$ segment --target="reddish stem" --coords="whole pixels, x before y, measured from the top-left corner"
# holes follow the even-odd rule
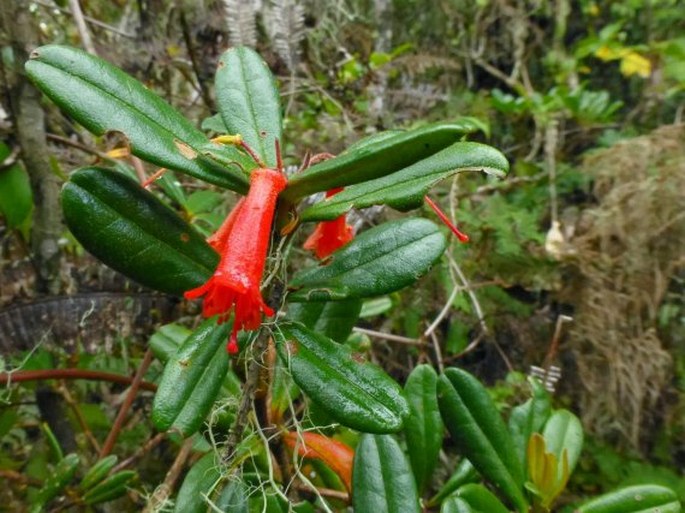
[[[14,382],[61,379],[84,379],[98,381],[104,381],[128,385],[132,383],[133,377],[106,372],[71,368],[69,369],[54,369],[6,372],[0,373],[0,381],[8,385]],[[142,381],[139,388],[148,391],[156,391],[157,387],[154,383]]]
[[[152,361],[153,355],[151,349],[147,349],[143,359],[131,383],[131,386],[124,401],[121,406],[113,425],[102,447],[100,454],[100,459],[111,453],[111,452],[128,413],[140,387],[144,375],[147,371]]]
[[[443,222],[453,232],[460,242],[464,243],[470,240],[468,235],[460,231],[452,222],[433,200],[426,195],[424,198],[427,204],[433,209],[436,214]]]

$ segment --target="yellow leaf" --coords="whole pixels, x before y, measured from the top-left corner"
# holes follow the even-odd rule
[[[620,67],[620,71],[624,76],[629,77],[633,75],[637,75],[643,78],[648,78],[651,73],[651,63],[648,59],[637,53],[631,51],[622,56]]]
[[[614,60],[620,58],[619,52],[605,45],[603,45],[595,51],[595,56],[600,59],[604,61]]]

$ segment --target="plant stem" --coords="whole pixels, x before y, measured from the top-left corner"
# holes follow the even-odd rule
[[[14,382],[19,382],[58,379],[84,379],[98,381],[104,381],[122,384],[131,384],[134,378],[112,373],[82,369],[47,369],[45,370],[16,371],[0,373],[0,382],[4,382],[8,386]],[[139,385],[140,389],[148,391],[156,391],[157,386],[153,383],[141,381]]]
[[[152,362],[153,354],[149,348],[145,354],[143,359],[134,377],[125,399],[120,408],[114,423],[104,443],[100,454],[100,458],[107,456],[111,451],[121,430],[126,417],[136,396],[144,375]]]

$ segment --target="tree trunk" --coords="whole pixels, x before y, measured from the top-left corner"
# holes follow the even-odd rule
[[[61,258],[58,241],[64,229],[61,217],[59,202],[60,180],[52,171],[49,158],[49,149],[47,145],[44,120],[45,115],[40,103],[41,94],[29,81],[24,71],[24,63],[28,58],[31,51],[39,44],[37,30],[26,0],[3,3],[0,13],[3,19],[4,33],[13,52],[13,58],[4,68],[4,78],[8,93],[10,108],[15,127],[16,136],[21,149],[21,158],[30,177],[35,205],[31,233],[31,243],[32,259],[37,273],[36,288],[37,293],[56,294],[60,292],[60,266]]]

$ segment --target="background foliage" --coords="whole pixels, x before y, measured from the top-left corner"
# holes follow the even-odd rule
[[[683,495],[683,412],[685,312],[683,305],[683,261],[685,177],[685,45],[682,6],[677,0],[621,1],[452,0],[433,2],[406,0],[131,2],[82,1],[80,15],[71,2],[24,1],[2,8],[3,107],[0,182],[0,302],[0,344],[5,371],[76,368],[131,376],[144,360],[144,341],[159,325],[176,322],[155,332],[157,343],[182,340],[196,313],[172,297],[158,296],[112,273],[86,254],[63,227],[47,183],[60,184],[74,167],[106,161],[135,176],[155,170],[130,156],[108,152],[124,145],[114,133],[96,138],[48,103],[33,99],[46,118],[29,118],[25,80],[18,71],[31,48],[48,42],[86,47],[141,80],[211,135],[223,131],[212,79],[220,53],[230,44],[256,47],[277,77],[284,110],[286,164],[297,165],[306,151],[337,153],[366,134],[468,116],[476,119],[482,131],[476,138],[503,150],[512,163],[512,174],[501,183],[470,175],[445,182],[434,193],[472,237],[469,245],[452,244],[441,264],[417,287],[366,302],[352,341],[402,383],[419,363],[465,366],[489,384],[496,403],[505,414],[525,397],[523,376],[534,366],[554,364],[562,369],[555,400],[580,415],[590,439],[569,488],[567,502],[622,484],[660,481]],[[27,493],[36,493],[58,448],[81,453],[90,464],[101,451],[125,394],[125,385],[65,380],[13,385],[2,390],[0,473],[11,485],[0,490],[4,503],[19,511]],[[151,495],[161,481],[174,485],[193,456],[189,444],[156,435],[150,421],[151,391],[140,391],[115,442],[119,462],[130,460],[139,476],[123,507],[148,503],[151,512],[168,498]],[[234,201],[211,187],[168,173],[155,192],[204,234],[212,232]],[[358,230],[398,214],[372,207],[354,214]],[[145,382],[158,382],[163,367],[155,360],[145,374]],[[46,133],[45,152],[32,144],[26,133]],[[42,157],[45,175],[37,175],[30,153]],[[437,472],[447,476],[454,465],[446,456]],[[196,448],[209,442],[197,436]],[[168,468],[179,461],[176,476]]]

